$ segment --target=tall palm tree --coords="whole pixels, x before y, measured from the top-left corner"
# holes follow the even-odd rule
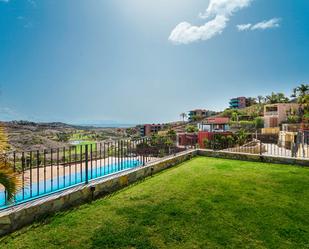
[[[180,114],[181,119],[182,117],[183,122],[185,122],[186,117],[187,119],[187,114],[183,112],[183,113]]]
[[[273,92],[272,91],[271,95],[267,95],[266,98],[267,103],[272,104],[273,104],[277,103],[278,99],[277,100],[277,95]]]
[[[289,98],[284,95],[286,94],[282,93],[277,93],[278,102],[281,103],[288,103],[289,102]]]
[[[235,111],[232,112],[231,116],[231,120],[237,122],[239,121],[239,112],[235,110]]]
[[[18,189],[18,188],[20,181],[18,175],[14,172],[12,168],[8,162],[6,155],[4,154],[8,147],[7,138],[3,126],[0,126],[0,185],[1,185],[5,188],[7,195],[7,199],[10,201],[14,196],[14,195]]]
[[[271,95],[266,96],[266,99],[268,104],[285,103],[289,102],[289,99],[282,93],[276,93],[272,92]]]
[[[246,101],[247,102],[247,106],[251,106],[256,104],[256,98],[248,97]]]
[[[309,112],[309,85],[307,84],[301,84],[301,85],[294,89],[293,88],[293,92],[292,97],[297,98],[297,101],[300,105],[300,116],[303,121],[304,116]]]
[[[265,99],[263,96],[259,95],[258,97],[257,95],[258,104],[262,104]]]
[[[300,86],[294,89],[293,88],[293,92],[292,97],[293,97],[297,98],[298,102],[298,103],[303,104],[307,103],[306,102],[307,97],[308,99],[307,95],[309,95],[309,85],[307,84],[301,84]]]

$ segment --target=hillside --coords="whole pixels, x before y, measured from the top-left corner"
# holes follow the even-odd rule
[[[100,141],[110,139],[126,137],[126,133],[125,129],[113,128],[101,128],[85,127],[75,126],[63,123],[56,122],[48,123],[38,123],[26,121],[13,121],[9,122],[4,122],[0,123],[6,128],[10,147],[10,150],[23,151],[36,150],[40,150],[61,147],[70,145],[70,142],[77,140],[85,141]],[[64,134],[69,138],[63,141],[59,138],[59,134]]]

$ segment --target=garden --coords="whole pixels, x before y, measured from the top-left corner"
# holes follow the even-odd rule
[[[308,219],[309,209],[309,169],[293,166],[258,163],[201,157],[198,157],[145,180],[107,197],[65,212],[58,213],[12,234],[0,239],[0,248],[84,248],[226,248],[308,248],[309,240],[309,223]]]

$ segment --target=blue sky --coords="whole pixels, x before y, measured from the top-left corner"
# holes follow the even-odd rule
[[[123,0],[0,0],[0,119],[29,119],[37,121],[61,121],[73,123],[85,123],[103,120],[113,120],[125,123],[160,122],[178,120],[181,112],[196,108],[220,110],[227,107],[229,98],[237,96],[254,96],[266,94],[272,91],[290,93],[292,88],[301,83],[309,81],[309,0]]]

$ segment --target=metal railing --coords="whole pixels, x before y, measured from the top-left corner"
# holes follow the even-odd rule
[[[304,135],[298,136],[288,137],[287,135],[281,136],[273,134],[259,134],[255,133],[253,134],[245,134],[242,138],[237,141],[237,137],[233,138],[232,136],[223,136],[216,133],[213,138],[204,145],[205,148],[217,151],[222,151],[238,153],[254,154],[256,155],[267,156],[284,157],[288,158],[309,159],[309,137]]]
[[[13,200],[8,201],[6,191],[0,184],[0,209],[26,202],[30,200],[50,194],[81,184],[86,184],[90,181],[134,168],[144,166],[148,163],[162,157],[170,155],[184,150],[173,146],[168,146],[161,148],[153,145],[150,138],[141,138],[143,139],[126,140],[122,140],[81,145],[77,145],[40,151],[18,152],[12,152],[5,155],[6,163],[17,173],[21,183],[20,189],[15,195]]]

